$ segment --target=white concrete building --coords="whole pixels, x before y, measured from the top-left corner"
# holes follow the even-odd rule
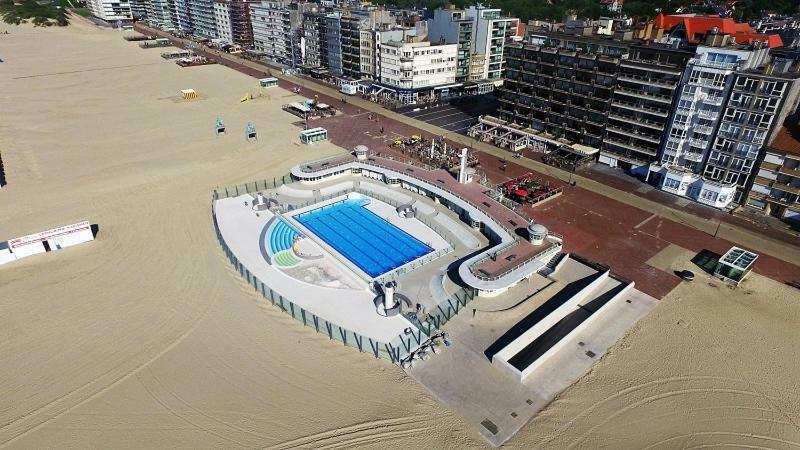
[[[233,34],[231,22],[230,5],[228,0],[218,0],[214,2],[214,15],[217,31],[218,39],[227,44],[233,44]]]
[[[431,41],[458,44],[458,64],[456,82],[491,80],[499,84],[503,67],[503,53],[506,39],[516,31],[517,19],[502,16],[502,10],[477,6],[473,6],[464,10],[449,8],[435,10],[433,18],[428,20],[428,27]]]
[[[415,101],[421,96],[432,95],[436,89],[451,85],[455,82],[457,54],[457,44],[451,44],[433,45],[429,42],[411,42],[389,41],[380,46],[380,83],[396,90],[398,99],[405,102]]]
[[[471,70],[470,77],[472,81],[477,79],[494,81],[498,84],[502,83],[501,78],[504,61],[503,55],[505,42],[515,24],[515,19],[507,17],[502,17],[502,11],[498,9],[486,8],[482,6],[472,6],[466,10],[468,16],[474,18],[476,24],[475,31],[475,48],[473,54],[483,56],[481,78],[475,78],[476,72]]]
[[[755,49],[738,46],[708,46],[702,45],[697,47],[695,57],[689,61],[682,80],[677,106],[674,110],[666,141],[659,162],[651,165],[650,176],[658,177],[657,182],[659,188],[667,192],[686,197],[717,208],[726,208],[734,199],[737,184],[714,177],[708,177],[705,170],[712,145],[718,132],[718,127],[724,114],[737,71],[760,65],[768,54],[768,49]]]
[[[370,29],[362,29],[360,32],[360,69],[363,78],[370,79],[375,79],[377,74],[378,60],[377,62],[378,51],[377,39],[377,31]]]
[[[121,21],[126,23],[131,21],[132,19],[131,5],[129,0],[87,0],[87,6],[88,8],[94,16],[112,24],[117,21]]]
[[[293,59],[291,13],[285,1],[266,1],[250,5],[250,11],[254,45],[255,49],[263,52],[268,59],[281,63],[290,64]]]

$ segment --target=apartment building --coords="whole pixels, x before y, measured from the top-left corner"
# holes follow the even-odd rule
[[[503,56],[505,40],[516,33],[515,28],[516,23],[513,18],[502,17],[502,11],[498,9],[486,8],[480,5],[467,8],[467,15],[476,21],[475,44],[475,55],[483,55],[483,66],[480,79],[490,80],[500,84],[503,70],[504,60]],[[475,75],[471,74],[473,80]]]
[[[500,83],[504,62],[503,53],[506,40],[517,34],[518,20],[502,16],[501,10],[479,6],[473,6],[467,9],[448,8],[434,10],[432,19],[428,20],[428,29],[431,42],[454,44],[458,44],[458,58],[456,76],[456,82],[461,83],[474,81],[489,80]]]
[[[309,68],[328,68],[328,46],[326,13],[322,12],[305,12],[303,15],[303,37],[302,41],[303,55],[303,65]]]
[[[676,49],[656,43],[633,44],[629,47],[627,58],[620,61],[613,90],[604,137],[600,147],[599,162],[615,167],[621,167],[636,175],[646,176],[649,170],[649,164],[656,159],[665,139],[672,107],[675,101],[684,69],[692,54],[689,50]]]
[[[147,17],[147,13],[146,4],[145,0],[130,0],[130,5],[132,18],[138,21],[145,20]]]
[[[326,40],[328,60],[327,68],[333,76],[339,76],[343,75],[341,18],[341,12],[334,12],[326,16]]]
[[[342,66],[342,74],[346,77],[356,79],[360,79],[362,74],[361,45],[362,29],[369,27],[369,18],[352,15],[341,17],[340,23]]]
[[[174,27],[183,32],[189,34],[193,33],[193,23],[188,4],[188,0],[171,0],[173,1],[166,0],[170,8],[171,21]]]
[[[253,33],[253,47],[257,50],[263,52],[266,58],[282,64],[292,65],[295,60],[295,48],[293,40],[292,12],[289,8],[289,2],[277,0],[278,1],[265,1],[250,5],[251,22]]]
[[[766,149],[757,169],[746,203],[748,207],[762,211],[766,215],[770,215],[785,220],[800,223],[800,124],[795,118],[795,123],[784,126],[779,129],[775,138]]]
[[[184,11],[188,10],[189,16],[191,19],[191,33],[197,36],[209,38],[217,38],[216,23],[214,13],[214,0],[186,0],[187,9],[180,8]]]
[[[796,104],[797,93],[788,64],[775,69],[770,52],[771,47],[780,45],[779,37],[756,34],[747,24],[731,24],[718,18],[710,19],[682,18],[682,28],[693,32],[685,35],[698,43],[682,79],[679,98],[672,113],[672,122],[658,162],[651,165],[649,177],[651,182],[662,190],[717,208],[727,208],[742,204],[749,188],[761,149],[776,127]],[[674,39],[681,34],[671,32],[668,39]],[[721,34],[720,29],[730,32]]]
[[[378,58],[378,43],[380,38],[377,30],[373,29],[361,29],[359,32],[359,50],[360,72],[361,78],[372,80],[376,79],[376,75],[379,73],[377,69],[379,65]]]
[[[170,4],[165,0],[145,0],[145,8],[147,20],[150,24],[157,26],[163,29],[174,27],[170,10]]]
[[[86,3],[88,8],[94,16],[108,22],[115,23],[113,22],[121,21],[126,23],[131,21],[133,19],[130,0],[88,0]]]
[[[216,25],[218,39],[222,42],[228,44],[233,44],[233,30],[231,25],[230,0],[215,0],[214,7],[215,27]]]
[[[687,193],[689,197],[716,207],[728,207],[731,202],[736,205],[742,205],[753,179],[757,162],[765,143],[771,141],[785,118],[796,110],[800,96],[800,74],[796,72],[777,73],[771,65],[766,67],[738,72],[735,76],[733,86],[725,108],[713,146],[702,173],[703,184],[695,194]],[[730,192],[727,205],[720,197]]]
[[[644,176],[650,163],[656,160],[670,114],[671,107],[683,68],[692,53],[662,45],[633,40],[626,36],[614,37],[594,35],[580,28],[577,35],[557,32],[530,36],[528,43],[506,45],[507,66],[505,83],[499,90],[500,107],[498,113],[501,119],[532,129],[546,139],[567,141],[599,149],[599,161]]]
[[[405,41],[391,40],[382,44],[380,48],[380,83],[395,91],[398,99],[402,102],[408,102],[415,101],[424,96],[435,95],[437,89],[453,84],[455,80],[457,53],[457,44],[445,44],[435,45],[427,41],[413,41],[409,39]]]

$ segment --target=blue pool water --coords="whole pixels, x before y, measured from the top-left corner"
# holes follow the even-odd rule
[[[365,199],[349,199],[297,215],[295,219],[307,228],[370,276],[376,277],[433,251],[432,248],[386,221],[364,207],[367,202]]]

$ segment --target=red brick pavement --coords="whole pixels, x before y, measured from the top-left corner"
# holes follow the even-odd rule
[[[643,224],[652,214],[637,208],[579,187],[565,187],[561,196],[534,207],[523,207],[521,212],[565,236],[565,249],[609,266],[615,273],[635,281],[638,289],[660,299],[681,282],[675,275],[658,270],[645,263],[670,243],[695,251],[707,249],[721,254],[734,244],[690,227],[661,217],[654,217]],[[333,117],[312,120],[308,125],[327,127],[332,142],[346,149],[365,143],[371,150],[399,154],[388,146],[396,137],[414,134],[430,135],[404,123],[381,116],[377,121],[368,120],[367,113],[354,105],[342,103],[342,97],[334,98],[312,90],[314,83],[323,84],[317,80],[304,79],[296,83],[280,80],[280,86],[287,89],[301,87],[300,95],[312,98],[317,95],[320,102],[331,104],[344,113]],[[530,172],[527,168],[515,164],[513,158],[505,159],[479,152],[480,169],[494,184]],[[625,191],[666,204],[676,204],[677,198],[656,190],[643,193],[635,190],[642,185],[632,180],[591,170],[581,170],[580,174]],[[800,267],[762,254],[753,271],[782,282],[800,282]],[[796,238],[775,230],[766,230],[740,218],[695,204],[680,208],[716,221],[720,220],[794,243]],[[225,65],[255,77],[262,77],[268,74],[232,61],[225,61]],[[199,53],[219,61],[224,60],[218,55],[200,50]],[[561,184],[558,180],[536,173],[543,180]],[[526,152],[524,156],[539,159],[537,154]],[[379,133],[384,126],[384,134]],[[448,140],[451,145],[459,145]]]

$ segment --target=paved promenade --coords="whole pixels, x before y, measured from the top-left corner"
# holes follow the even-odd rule
[[[279,69],[230,55],[197,50],[198,54],[213,58],[230,67],[255,77],[272,76],[279,78],[283,88],[300,87],[301,95],[334,105],[344,113],[335,117],[315,120],[312,126],[323,126],[329,130],[332,142],[347,149],[363,143],[375,151],[393,152],[388,145],[396,137],[423,134],[429,137],[444,135],[452,145],[466,146],[479,151],[480,168],[492,182],[498,183],[531,170],[542,178],[560,182],[577,181],[577,187],[565,189],[565,194],[527,214],[565,236],[566,251],[573,251],[611,266],[619,275],[635,280],[642,290],[659,299],[679,283],[679,278],[643,264],[653,255],[671,243],[698,251],[706,248],[721,254],[734,243],[762,254],[754,271],[782,282],[800,282],[800,239],[783,231],[759,227],[741,218],[695,204],[681,206],[676,199],[660,191],[653,192],[646,184],[635,185],[619,177],[610,176],[594,170],[573,174],[542,163],[528,153],[526,158],[511,159],[509,152],[470,138],[397,113],[357,97],[346,97],[331,86],[307,78],[283,75]],[[162,35],[182,45],[187,41],[137,24],[137,29],[146,33]],[[370,113],[378,118],[369,121]]]

